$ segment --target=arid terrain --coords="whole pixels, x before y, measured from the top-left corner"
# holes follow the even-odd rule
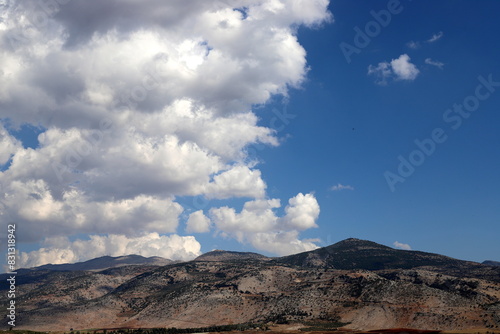
[[[277,324],[281,323],[296,324],[311,322],[334,322],[344,329],[364,331],[393,328],[410,328],[424,330],[464,330],[475,332],[485,329],[500,330],[500,267],[458,260],[439,255],[413,251],[397,250],[371,242],[355,239],[348,239],[334,245],[313,251],[281,258],[267,258],[258,254],[217,251],[206,254],[194,261],[163,266],[134,264],[99,270],[79,270],[59,271],[40,268],[21,270],[17,278],[18,290],[18,315],[16,328],[31,329],[40,331],[101,328],[204,327],[216,325],[250,323]],[[6,303],[4,290],[1,294],[2,308]],[[1,290],[7,289],[3,276]]]

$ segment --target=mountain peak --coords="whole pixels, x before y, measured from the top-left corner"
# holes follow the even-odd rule
[[[411,251],[399,250],[370,241],[353,238],[349,238],[326,247],[303,253],[287,256],[279,260],[291,264],[306,267],[322,267],[351,270],[354,269],[377,270],[382,269],[406,269],[424,266],[459,266],[464,262],[441,255],[416,251]]]
[[[349,238],[338,242],[330,246],[345,246],[343,245],[350,246],[367,246],[381,248],[391,248],[372,241],[362,239],[354,238]]]

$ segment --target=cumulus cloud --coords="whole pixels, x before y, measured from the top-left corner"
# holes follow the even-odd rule
[[[336,191],[349,190],[353,191],[354,189],[354,187],[350,185],[343,185],[339,183],[338,184],[331,187],[330,188],[331,191]]]
[[[228,170],[214,176],[214,180],[208,186],[206,193],[207,197],[210,198],[224,199],[236,196],[241,197],[245,197],[262,198],[265,194],[266,184],[261,178],[261,172],[258,170],[252,170],[246,166],[236,166]]]
[[[177,228],[179,215],[184,211],[182,207],[171,199],[142,195],[133,198],[114,201],[96,201],[82,193],[82,191],[75,187],[63,193],[60,198],[55,197],[51,192],[47,183],[42,180],[34,180],[26,182],[14,181],[4,188],[3,203],[7,209],[2,215],[2,219],[5,219],[4,215],[10,213],[9,218],[10,222],[31,222],[31,224],[18,223],[18,231],[25,242],[36,241],[46,235],[57,236],[70,235],[76,233],[103,233],[135,235],[142,232],[174,233]]]
[[[285,215],[282,219],[282,223],[286,230],[290,229],[299,231],[317,227],[316,222],[320,212],[319,204],[313,194],[305,194],[300,193],[289,200],[289,205],[285,209]]]
[[[376,83],[382,85],[387,85],[389,79],[400,80],[404,80],[411,81],[415,80],[420,72],[414,64],[410,62],[410,58],[407,54],[403,54],[399,57],[390,61],[392,62],[380,62],[377,66],[371,65],[368,68],[368,75],[374,75],[376,78]]]
[[[277,255],[282,256],[304,252],[320,248],[314,243],[320,241],[317,239],[309,239],[299,240],[297,231],[288,231],[284,232],[278,232],[256,233],[249,236],[250,243],[256,248],[260,250],[269,252]]]
[[[3,2],[0,14],[0,164],[12,161],[0,174],[1,223],[16,221],[22,230],[24,241],[37,242],[47,235],[65,237],[81,233],[119,235],[129,238],[139,238],[138,233],[176,233],[183,207],[176,201],[179,196],[201,196],[219,200],[241,197],[256,201],[246,208],[255,216],[263,216],[276,205],[276,201],[266,202],[266,183],[255,161],[248,161],[246,148],[255,144],[277,146],[279,142],[273,129],[259,125],[259,118],[251,108],[266,103],[274,95],[287,95],[289,88],[300,87],[307,73],[306,52],[297,39],[297,26],[316,26],[333,19],[327,9],[328,1],[282,0],[187,1],[75,0],[63,4],[28,0]],[[307,195],[295,199],[273,233],[297,231],[312,227],[319,209]],[[39,144],[36,148],[26,148],[8,132],[23,123],[46,129],[38,138]],[[197,212],[189,217],[188,230],[206,231],[207,221]],[[73,246],[61,249],[61,254],[72,254]],[[240,219],[237,224],[245,234],[247,226]],[[272,208],[257,210],[259,205]]]
[[[6,164],[10,159],[22,146],[20,142],[8,133],[8,132],[0,122],[0,166]]]
[[[393,244],[394,247],[398,249],[405,250],[410,250],[412,249],[410,245],[409,244],[401,243],[397,241],[396,240]]]
[[[210,231],[211,222],[209,218],[205,216],[202,210],[197,211],[190,214],[186,224],[186,231],[189,233],[205,233]]]
[[[430,58],[426,58],[425,61],[425,63],[430,65],[438,67],[439,69],[443,69],[444,65],[444,63],[437,61],[433,60]]]
[[[393,74],[390,63],[386,62],[382,62],[377,65],[378,66],[370,65],[369,64],[368,71],[368,75],[373,75],[377,78],[375,82],[378,84],[383,85],[387,85],[388,81],[388,80]]]
[[[319,204],[313,194],[300,194],[290,199],[285,209],[285,214],[280,217],[274,211],[282,206],[278,199],[259,199],[247,202],[239,213],[233,208],[226,207],[214,208],[210,209],[210,217],[218,233],[225,237],[233,238],[243,243],[249,243],[257,249],[281,255],[301,252],[319,248],[312,240],[299,240],[300,231],[316,227],[316,221],[320,212]]]
[[[420,72],[415,65],[410,62],[410,58],[407,54],[403,54],[399,58],[391,60],[391,67],[395,75],[397,80],[414,80]]]
[[[39,266],[45,264],[58,264],[80,262],[106,255],[113,256],[121,256],[133,254],[141,255],[146,257],[157,256],[163,257],[168,259],[185,261],[193,259],[201,254],[201,246],[197,240],[191,236],[180,236],[175,234],[167,236],[162,236],[157,233],[152,233],[133,238],[122,235],[109,235],[105,236],[97,235],[90,235],[88,240],[83,240],[79,239],[72,241],[65,237],[51,237],[44,240],[44,247],[34,251],[28,252],[22,252],[19,257],[19,267],[24,268]]]

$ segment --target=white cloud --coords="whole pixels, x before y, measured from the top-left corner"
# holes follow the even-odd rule
[[[350,185],[343,185],[339,183],[338,184],[331,187],[330,188],[331,191],[351,190],[352,192],[354,189],[354,187]]]
[[[298,41],[296,33],[298,25],[315,26],[332,19],[327,0],[312,1],[300,0],[168,1],[152,0],[145,3],[129,0],[75,0],[55,5],[45,12],[38,1],[27,0],[22,2],[7,2],[0,14],[0,120],[0,163],[5,163],[12,155],[12,164],[0,174],[2,212],[0,222],[16,221],[24,230],[25,241],[41,241],[45,235],[68,236],[83,233],[107,233],[136,238],[138,231],[149,233],[176,233],[183,207],[175,201],[180,196],[203,196],[216,199],[246,197],[262,200],[266,195],[266,184],[255,161],[247,161],[246,147],[253,144],[278,145],[275,130],[258,124],[260,120],[252,110],[254,106],[266,103],[274,94],[286,95],[290,87],[300,87],[307,73],[306,52]],[[39,137],[39,148],[24,148],[2,127],[6,123],[14,125],[29,124],[46,129]],[[310,205],[299,223],[289,221],[290,228],[310,227],[316,210]],[[246,8],[244,14],[234,8]],[[308,203],[296,204],[306,209]]]
[[[419,75],[419,71],[415,65],[410,62],[410,58],[407,54],[403,54],[399,58],[391,60],[391,66],[394,73],[397,79],[402,80],[414,80]]]
[[[245,203],[241,212],[237,213],[235,209],[228,207],[212,208],[210,211],[210,216],[216,228],[225,234],[234,236],[239,242],[244,242],[245,233],[250,233],[263,232],[278,229],[278,219],[273,210],[281,206],[279,199],[264,200],[264,199],[250,201]]]
[[[431,38],[427,40],[428,43],[432,43],[437,41],[443,37],[443,35],[444,35],[442,31],[440,31],[440,32],[433,34]]]
[[[426,58],[425,61],[425,63],[430,65],[435,66],[441,69],[443,69],[444,65],[444,63],[437,61],[435,61],[430,58]]]
[[[376,76],[376,83],[382,85],[386,85],[389,79],[400,80],[406,80],[410,81],[415,80],[419,73],[420,72],[415,65],[410,62],[410,58],[407,54],[403,54],[399,57],[390,61],[392,62],[380,62],[377,66],[369,65],[368,70],[368,75],[372,75]]]
[[[93,235],[89,236],[89,240],[83,240],[79,239],[72,241],[64,237],[55,237],[44,239],[44,247],[34,251],[28,252],[22,252],[19,257],[19,268],[26,268],[48,264],[58,264],[80,262],[106,255],[111,256],[121,256],[133,254],[140,255],[145,257],[158,256],[173,260],[180,260],[185,261],[193,259],[201,254],[201,246],[197,240],[191,236],[182,237],[174,234],[168,236],[155,233],[150,233],[138,237],[132,238],[122,235]]]
[[[394,247],[398,249],[406,250],[410,250],[412,249],[410,245],[408,244],[401,243],[397,241],[396,240],[393,244]]]
[[[315,222],[319,216],[320,210],[319,204],[313,194],[305,194],[300,193],[289,200],[289,205],[285,209],[285,215],[282,219],[282,225],[285,226],[286,230],[299,230],[299,231],[317,227]]]
[[[187,221],[186,231],[189,233],[205,233],[210,231],[210,228],[211,222],[209,218],[205,216],[202,210],[198,210],[198,211],[191,213]]]
[[[288,231],[286,232],[272,232],[256,233],[249,236],[250,243],[257,249],[275,254],[279,256],[283,256],[293,254],[309,251],[319,248],[315,243],[320,240],[299,240],[297,231]]]
[[[36,241],[48,235],[53,236],[73,235],[76,231],[80,233],[100,233],[123,234],[133,236],[145,232],[174,233],[179,223],[178,219],[184,208],[170,198],[162,198],[146,195],[139,195],[134,198],[110,201],[97,201],[77,188],[71,188],[61,194],[53,194],[48,184],[42,180],[33,180],[25,182],[15,181],[3,188],[2,202],[6,209],[0,214],[3,221],[17,222],[19,227],[19,233],[23,235],[23,241],[30,242]]]
[[[246,202],[241,212],[237,213],[235,209],[227,207],[216,208],[210,209],[210,216],[219,234],[225,237],[234,238],[243,243],[249,243],[257,249],[274,253],[280,255],[290,254],[317,248],[313,241],[298,239],[299,231],[317,227],[316,222],[319,215],[320,208],[313,194],[300,194],[290,199],[288,204],[285,208],[285,215],[281,217],[277,216],[274,210],[281,207],[280,201],[276,199],[263,200],[262,199]]]
[[[8,133],[8,132],[0,122],[0,166],[6,164],[10,159],[22,146],[20,142]]]
[[[208,198],[216,198],[220,199],[229,198],[234,196],[260,198],[264,197],[265,193],[266,185],[261,178],[261,172],[258,170],[252,170],[246,166],[235,166],[229,170],[221,173],[215,176],[213,182],[208,185],[206,192]]]
[[[439,32],[434,34],[427,40],[424,41],[427,43],[433,43],[441,39],[444,35],[442,31]],[[412,40],[406,44],[407,46],[408,47],[412,49],[419,49],[421,46],[421,42],[419,41],[414,41]]]
[[[391,65],[387,62],[382,62],[377,65],[378,66],[370,65],[369,64],[368,71],[368,75],[373,75],[377,76],[376,83],[382,85],[387,85],[388,80],[393,74],[391,67]]]

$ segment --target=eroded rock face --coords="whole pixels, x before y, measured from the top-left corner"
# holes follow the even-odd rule
[[[339,249],[319,250],[298,255],[299,260],[314,258],[314,262],[295,264],[293,258],[270,259],[257,257],[239,258],[232,255],[224,261],[209,260],[174,264],[162,267],[131,266],[96,272],[38,272],[44,277],[25,277],[19,280],[20,288],[18,321],[19,327],[41,330],[67,330],[71,328],[168,327],[203,327],[207,325],[282,320],[333,319],[351,323],[346,327],[356,329],[402,328],[439,329],[494,328],[500,324],[500,276],[495,268],[419,252],[417,264],[427,264],[412,268],[410,261],[415,256],[390,249],[372,252],[377,257],[390,256],[393,262],[403,263],[405,269],[384,268],[379,270],[353,269],[336,269],[333,259],[338,258]],[[349,261],[370,265],[370,252],[361,251],[375,245],[358,244],[351,250],[344,244],[339,247],[341,254],[349,253]],[[441,265],[429,265],[429,259]],[[353,265],[344,260],[343,265]]]

